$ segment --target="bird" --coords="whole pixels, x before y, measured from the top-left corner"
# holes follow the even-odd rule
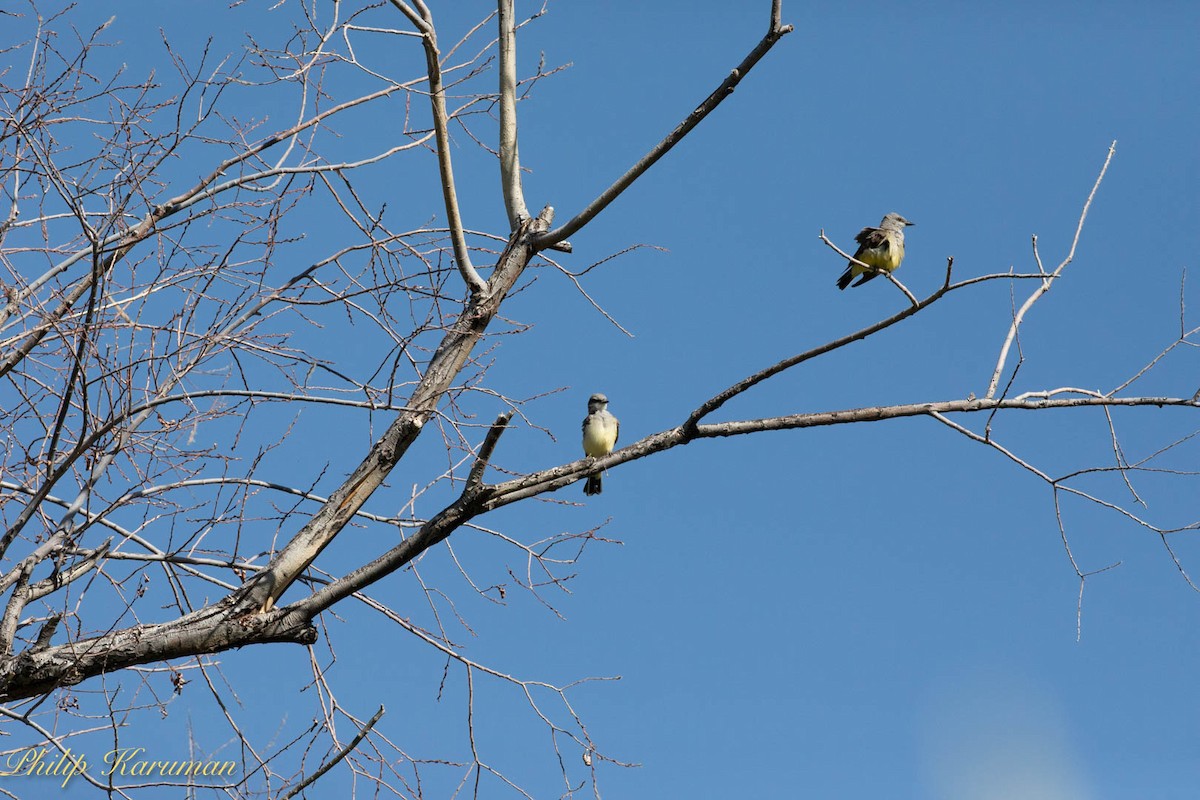
[[[903,229],[914,224],[896,212],[886,214],[878,227],[865,227],[854,238],[860,245],[852,257],[876,269],[868,269],[853,262],[848,262],[847,268],[837,281],[838,288],[843,291],[856,276],[862,275],[861,279],[853,285],[860,286],[876,277],[880,270],[891,273],[900,266],[905,254],[904,235]]]
[[[597,458],[611,453],[616,443],[619,433],[619,420],[607,410],[608,400],[604,394],[594,393],[588,400],[588,414],[582,422],[582,444],[585,455],[590,458]],[[585,495],[599,495],[602,491],[602,478],[599,473],[587,477],[584,489]]]

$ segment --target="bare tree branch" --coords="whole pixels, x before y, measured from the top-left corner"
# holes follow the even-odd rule
[[[467,485],[469,489],[473,489],[481,485],[483,476],[500,437],[511,419],[513,412],[509,411],[499,415],[491,427],[468,476]]]
[[[500,55],[499,70],[500,115],[499,132],[499,160],[501,173],[502,193],[511,229],[515,229],[529,215],[523,195],[518,145],[516,103],[517,75],[515,30],[513,0],[498,0],[499,44]]]
[[[1117,142],[1114,140],[1111,144],[1099,174],[1084,204],[1068,254],[1053,272],[1048,274],[1037,289],[1029,296],[1014,317],[1004,342],[985,396],[989,398],[994,397],[1012,344],[1025,315],[1037,300],[1048,291],[1052,283],[1073,259],[1089,209],[1111,162]],[[1033,243],[1036,249],[1036,237]]]
[[[699,439],[725,437],[760,432],[870,422],[916,416],[930,416],[947,423],[946,414],[989,412],[995,410],[1041,410],[1092,407],[1181,407],[1200,408],[1200,401],[1186,398],[1156,397],[1119,398],[1093,394],[1081,397],[1060,398],[1037,396],[1008,399],[967,399],[821,412],[680,427],[655,433],[599,459],[584,459],[477,490],[465,489],[459,499],[435,515],[412,536],[383,555],[289,607],[293,612],[309,617],[394,572],[476,516],[528,498],[568,486],[588,474],[665,451]],[[1049,482],[1048,476],[1027,465]]]
[[[1197,342],[1180,296],[1179,338],[1117,389],[1108,393],[1071,387],[1026,391],[1001,352],[997,396],[810,411],[727,421],[717,413],[759,383],[898,324],[955,292],[993,281],[1037,280],[1044,287],[1019,310],[1012,301],[1012,343],[1027,309],[1053,279],[1034,245],[1035,271],[953,279],[950,258],[942,285],[922,300],[889,275],[908,301],[888,318],[755,371],[695,407],[683,422],[609,454],[525,473],[524,450],[507,461],[500,441],[514,419],[556,441],[531,404],[562,389],[536,382],[516,398],[499,391],[487,372],[506,338],[527,328],[501,309],[510,294],[537,284],[525,271],[538,252],[570,249],[565,237],[583,227],[713,111],[791,26],[782,24],[780,0],[771,0],[769,33],[689,117],[573,219],[552,231],[553,208],[530,220],[521,185],[516,102],[553,69],[519,79],[513,0],[497,0],[499,35],[491,39],[491,13],[442,48],[426,0],[281,6],[295,14],[273,45],[250,39],[242,59],[203,52],[192,62],[163,38],[169,67],[143,79],[96,73],[104,26],[70,37],[54,30],[70,16],[28,17],[29,70],[0,71],[0,195],[11,192],[0,233],[0,385],[4,407],[0,491],[0,593],[0,713],[29,741],[66,756],[82,736],[120,743],[135,712],[167,716],[174,698],[199,690],[241,761],[243,776],[212,789],[233,796],[298,796],[337,766],[360,792],[420,796],[434,792],[420,770],[446,769],[483,795],[492,780],[529,797],[490,757],[486,735],[475,736],[489,682],[525,698],[532,721],[546,726],[567,795],[579,794],[600,761],[629,765],[601,753],[567,696],[571,687],[518,676],[472,658],[470,604],[440,583],[439,560],[467,595],[501,611],[520,590],[557,617],[586,551],[609,543],[604,526],[518,536],[480,517],[527,498],[569,509],[579,504],[557,491],[592,473],[703,439],[926,416],[1049,484],[1062,539],[1082,587],[1088,573],[1074,560],[1059,503],[1068,497],[1095,504],[1155,534],[1190,583],[1170,536],[1200,523],[1149,517],[1152,477],[1200,477],[1171,463],[1195,433],[1138,453],[1117,436],[1126,418],[1112,408],[1200,407],[1195,384],[1121,397],[1128,387]],[[409,755],[378,726],[383,710],[364,723],[334,694],[342,600],[371,610],[435,664],[466,723],[461,756]],[[237,682],[217,653],[275,643],[304,643],[315,714],[265,742],[250,735]],[[1105,427],[1102,463],[1050,470],[992,431],[1015,410],[1050,413],[1090,407]],[[499,166],[508,235],[464,228],[451,161],[451,124]],[[420,148],[438,156],[438,174],[425,185],[370,181],[387,158]],[[334,417],[343,448],[314,447],[310,433]],[[90,784],[124,798],[161,783],[105,784],[89,777]],[[583,289],[579,278],[609,259],[572,273],[549,259],[612,324],[623,330]],[[387,142],[360,136],[366,116],[387,121]],[[243,91],[263,112],[217,101]],[[415,609],[393,598],[397,580],[416,595]],[[412,447],[428,428],[436,462]],[[1073,257],[1099,178],[1083,210],[1068,259]],[[387,603],[365,591],[389,576]],[[358,534],[367,547],[324,548]],[[476,546],[500,549],[505,559],[482,558]],[[495,264],[484,282],[471,261]]]
[[[593,460],[583,459],[492,486],[488,496],[480,501],[485,510],[492,510],[547,491],[561,488],[598,469],[606,469],[701,439],[723,437],[775,430],[787,430],[853,423],[864,423],[915,416],[1007,410],[1039,411],[1053,409],[1092,407],[1177,407],[1200,408],[1200,399],[1172,397],[1115,397],[1097,395],[1081,397],[1044,399],[1040,397],[1001,399],[976,398],[819,412],[696,425],[690,429],[686,425],[652,434],[610,454]]]
[[[486,293],[489,288],[471,263],[459,207],[450,151],[450,140],[441,65],[436,32],[431,13],[424,3],[417,0],[419,15],[402,0],[391,0],[392,4],[402,11],[420,30],[426,55],[430,99],[437,145],[437,152],[443,197],[453,244],[455,260],[463,279],[473,296]]]
[[[688,134],[732,92],[745,76],[782,37],[793,30],[792,26],[780,24],[779,12],[781,0],[773,0],[770,28],[764,37],[718,87],[670,133],[609,187],[565,224],[538,237],[534,244],[536,249],[546,249],[568,238],[586,225]]]
[[[533,255],[532,236],[546,229],[553,217],[553,209],[547,208],[536,218],[526,221],[515,231],[493,272],[488,293],[474,294],[461,316],[446,334],[402,412],[345,483],[331,495],[330,500],[274,558],[268,568],[254,577],[247,585],[242,603],[246,607],[269,609],[380,485],[417,437],[500,307],[501,303]]]

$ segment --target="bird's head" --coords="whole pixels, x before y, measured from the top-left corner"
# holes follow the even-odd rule
[[[881,229],[901,230],[905,227],[914,225],[915,223],[909,221],[901,215],[892,211],[884,217],[880,225]]]

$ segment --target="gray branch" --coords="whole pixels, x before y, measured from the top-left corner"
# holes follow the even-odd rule
[[[516,51],[513,0],[498,0],[500,62],[499,67],[500,113],[499,140],[499,152],[503,198],[511,229],[515,229],[529,215],[523,195],[518,147],[516,107]]]
[[[793,30],[792,25],[781,25],[779,16],[781,0],[773,0],[770,26],[768,32],[743,60],[716,89],[671,132],[632,167],[574,217],[560,227],[538,237],[534,244],[537,249],[547,249],[571,236],[587,224],[687,135],[732,92],[745,76],[782,37]]]
[[[426,57],[431,105],[437,150],[440,177],[449,228],[456,262],[463,279],[473,296],[488,292],[487,283],[481,278],[471,262],[465,238],[464,228],[459,208],[450,152],[450,141],[445,97],[436,32],[431,13],[423,2],[417,2],[419,13],[400,0],[391,0],[392,4],[408,17],[421,32]]]

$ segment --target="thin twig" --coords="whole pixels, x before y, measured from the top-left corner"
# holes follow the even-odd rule
[[[286,793],[280,796],[279,800],[288,800],[298,794],[325,774],[334,766],[341,761],[354,750],[357,745],[366,737],[385,712],[385,708],[381,705],[377,711],[355,737],[331,759],[324,764],[311,775],[299,783]]]
[[[1068,254],[1053,272],[1048,274],[1037,289],[1030,295],[1014,317],[1003,345],[986,394],[987,399],[994,397],[1014,339],[1025,315],[1037,300],[1049,290],[1054,279],[1058,278],[1066,267],[1073,260],[1083,227],[1091,205],[1115,153],[1116,141],[1111,144],[1103,165],[1086,200],[1079,218],[1076,231]],[[1036,238],[1033,245],[1036,249]]]

